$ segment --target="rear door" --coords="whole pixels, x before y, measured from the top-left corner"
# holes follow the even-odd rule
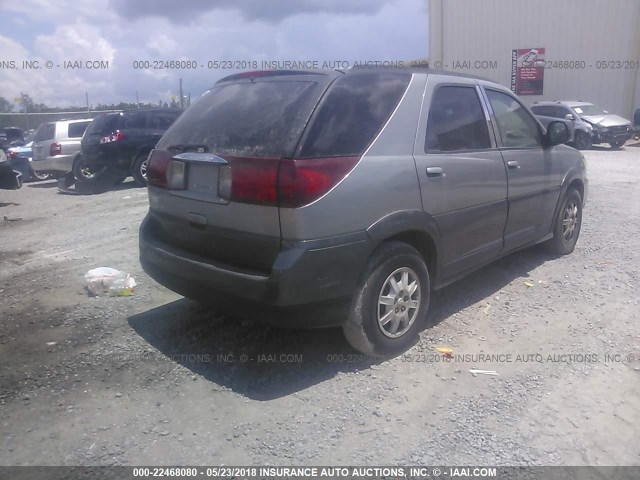
[[[291,157],[314,107],[330,78],[322,75],[296,75],[282,77],[246,78],[218,85],[206,93],[170,127],[151,154],[149,168],[150,221],[155,225],[156,234],[162,241],[197,254],[250,270],[268,271],[280,250],[281,237],[277,190],[277,178],[280,159]],[[162,157],[176,159],[185,164],[186,177],[184,190],[160,186],[162,180]]]
[[[33,160],[38,161],[45,160],[49,154],[51,144],[55,141],[55,123],[42,123],[35,133],[33,145]]]
[[[552,149],[543,149],[542,140],[542,131],[540,125],[515,96],[505,91],[485,87],[485,91],[494,121],[501,154],[507,167],[508,185],[509,216],[504,234],[505,251],[509,251],[537,240],[549,233],[553,214],[560,194],[560,182],[554,182]]]
[[[414,150],[423,203],[423,209],[435,219],[439,227],[442,244],[440,263],[445,280],[459,275],[466,270],[487,262],[498,255],[503,245],[503,233],[507,217],[507,185],[505,167],[489,125],[489,117],[475,81],[470,79],[429,75],[424,98],[424,106],[419,124]]]

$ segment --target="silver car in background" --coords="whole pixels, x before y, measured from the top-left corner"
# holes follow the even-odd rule
[[[536,102],[531,106],[531,110],[545,126],[551,121],[564,121],[569,126],[571,141],[575,147],[581,150],[590,148],[594,144],[608,143],[614,149],[620,148],[629,139],[633,136],[633,129],[630,121],[609,112],[591,103],[578,101],[555,101],[553,102]]]
[[[40,125],[35,134],[32,148],[33,152],[32,168],[37,174],[49,173],[58,176],[71,172],[74,161],[80,153],[80,145],[81,139],[87,127],[93,119],[75,119],[44,123]]]

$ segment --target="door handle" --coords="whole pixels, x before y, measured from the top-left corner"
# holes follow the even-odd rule
[[[507,164],[508,168],[511,169],[519,169],[520,167],[519,163],[516,161],[508,161]]]
[[[444,177],[445,175],[442,167],[427,167],[426,169],[426,173],[428,177]]]

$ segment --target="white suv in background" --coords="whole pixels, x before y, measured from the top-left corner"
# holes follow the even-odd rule
[[[93,119],[76,119],[42,123],[35,133],[32,149],[34,154],[32,164],[33,170],[39,174],[48,172],[58,177],[72,171],[74,161],[80,153],[80,141],[87,127]]]

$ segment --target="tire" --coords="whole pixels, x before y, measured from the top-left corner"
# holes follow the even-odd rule
[[[344,335],[352,347],[367,355],[384,358],[391,358],[404,352],[416,342],[419,332],[425,327],[430,297],[430,276],[424,260],[417,250],[407,244],[400,242],[387,242],[377,249],[368,261],[367,266],[354,295],[347,321],[343,326]],[[412,292],[403,290],[408,286],[414,286],[417,280],[417,287]],[[400,291],[396,294],[391,280],[392,276]],[[395,312],[400,313],[406,311],[402,318],[395,316]],[[386,302],[396,302],[393,309]]]
[[[592,146],[592,140],[590,136],[586,133],[579,130],[575,132],[575,138],[574,142],[575,146],[578,150],[589,150]]]
[[[567,192],[563,201],[562,206],[555,221],[553,232],[553,238],[547,242],[548,249],[553,253],[561,255],[566,255],[573,252],[580,233],[582,221],[582,198],[577,190],[572,189]]]
[[[47,173],[39,173],[37,172],[31,168],[30,174],[32,178],[36,181],[42,181],[54,178],[53,174]]]
[[[89,182],[94,180],[98,177],[106,170],[106,167],[101,168],[100,170],[94,171],[84,164],[83,157],[79,154],[75,159],[73,164],[72,171],[74,177],[77,182]]]
[[[148,153],[142,154],[137,157],[132,164],[131,169],[131,174],[136,184],[142,187],[147,187],[147,179],[146,174],[148,161]]]
[[[611,142],[610,145],[612,150],[617,150],[621,148],[625,143],[624,141],[614,141],[616,142]]]

